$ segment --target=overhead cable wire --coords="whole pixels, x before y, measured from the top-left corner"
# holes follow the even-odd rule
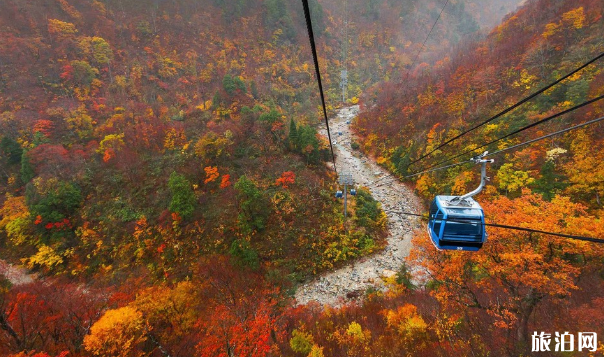
[[[422,160],[433,153],[454,141],[471,132],[506,114],[516,108],[532,99],[566,79],[577,73],[598,60],[604,57],[604,52],[603,52],[569,73],[555,81],[549,84],[511,106],[503,110],[495,115],[475,126],[448,140],[409,164],[410,166]]]
[[[312,24],[309,7],[308,0],[302,0],[306,21],[307,28],[312,52],[316,73],[317,78],[324,117],[326,124],[327,131],[330,147],[334,170],[337,175],[337,170],[336,166],[335,157],[330,131],[327,113],[323,88],[317,54]]]
[[[497,142],[541,124],[547,122],[565,114],[572,112],[581,108],[588,105],[598,101],[604,99],[604,95],[602,95],[582,103],[558,113],[552,115],[523,127],[503,136],[493,140],[476,148],[465,151],[450,158],[441,161],[427,168],[426,170],[429,170],[440,165],[445,164],[455,159],[468,154],[472,154],[477,151]]]
[[[522,227],[513,226],[488,223],[486,223],[483,225],[499,228],[514,230],[524,231],[533,233],[537,233],[555,236],[567,238],[576,240],[587,241],[600,244],[604,244],[604,239],[589,237],[574,235],[565,234],[561,233],[550,232]]]
[[[544,139],[565,133],[585,126],[599,122],[604,120],[604,116],[581,124],[580,124],[561,130],[542,136],[538,138],[534,139],[518,144],[512,146],[504,149],[499,150],[489,154],[489,156],[495,155],[527,145]]]
[[[593,243],[604,244],[604,239],[598,238],[588,237],[584,236],[572,235],[561,233],[551,232],[539,230],[523,227],[512,226],[508,225],[504,225],[492,223],[480,223],[480,225],[506,229],[524,231],[534,233],[544,234],[577,240],[593,242]],[[426,218],[426,215],[423,215],[406,212],[400,212],[401,214],[411,216]],[[446,219],[442,220],[458,223],[467,223],[469,222],[464,220]]]
[[[492,156],[511,150],[536,142],[574,130],[589,125],[599,122],[604,120],[604,116],[599,118],[588,121],[584,123],[580,124],[564,129],[555,132],[521,143],[514,145],[510,147],[493,152],[488,154],[488,156]],[[461,162],[432,169],[423,171],[409,175],[403,176],[406,178],[412,177],[426,173],[437,171],[460,165],[465,164],[472,162],[471,160]]]
[[[428,170],[423,171],[416,173],[404,176],[404,178],[407,178],[417,176],[426,173],[443,170],[451,167],[458,166],[464,164],[470,163],[471,161],[469,160],[467,161],[461,162],[444,166]]]
[[[438,16],[434,22],[431,28],[423,42],[421,47],[419,48],[413,61],[412,62],[411,66],[409,68],[405,77],[405,82],[407,82],[411,70],[414,66],[419,56],[423,50],[435,27],[441,17],[442,14],[445,8],[448,4],[450,0],[447,0],[441,9],[441,10]]]
[[[345,74],[345,78],[341,73],[342,87],[342,101],[345,106],[348,93],[347,94],[348,84],[348,69],[347,65],[348,47],[348,21],[349,23],[348,14],[348,0],[344,0],[344,37],[342,53],[343,70]]]

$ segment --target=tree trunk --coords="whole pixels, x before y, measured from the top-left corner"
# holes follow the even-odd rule
[[[14,330],[10,325],[5,317],[5,316],[0,314],[0,328],[6,331],[13,339],[18,349],[22,349],[23,347],[23,343],[17,334]]]
[[[536,296],[534,291],[532,287],[526,296],[521,303],[519,310],[519,317],[517,332],[517,345],[516,349],[517,355],[530,355],[531,349],[528,324],[530,318],[535,307],[540,300],[539,296]]]

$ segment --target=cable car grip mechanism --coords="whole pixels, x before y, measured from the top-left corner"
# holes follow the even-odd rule
[[[471,206],[471,203],[467,200],[470,198],[481,192],[484,187],[486,183],[490,178],[486,174],[486,164],[495,162],[493,159],[484,159],[487,155],[489,151],[485,151],[485,152],[469,160],[477,164],[481,164],[481,178],[480,185],[474,190],[461,196],[457,196],[448,201],[449,205],[467,206]]]

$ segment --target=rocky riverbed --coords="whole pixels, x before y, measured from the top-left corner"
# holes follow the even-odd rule
[[[339,110],[336,118],[330,120],[330,129],[339,173],[350,172],[355,182],[355,187],[368,187],[374,198],[380,202],[388,218],[388,230],[387,245],[385,249],[370,256],[359,259],[346,266],[323,275],[312,281],[300,286],[297,290],[295,297],[298,304],[304,304],[315,301],[323,305],[337,306],[344,302],[361,297],[368,288],[385,289],[383,278],[393,276],[402,265],[411,248],[412,232],[419,227],[416,218],[401,214],[401,212],[419,212],[419,201],[412,191],[375,162],[358,151],[352,149],[351,142],[354,138],[350,129],[350,123],[359,111],[358,105]],[[327,135],[325,130],[322,135]]]
[[[5,277],[7,279],[14,285],[21,285],[29,283],[34,280],[35,276],[28,273],[27,269],[23,267],[10,264],[0,259],[0,275]]]

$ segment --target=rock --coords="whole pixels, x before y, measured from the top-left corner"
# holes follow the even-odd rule
[[[395,271],[386,269],[382,271],[382,276],[386,278],[389,278],[396,275],[397,273]]]
[[[384,291],[386,287],[380,277],[390,277],[394,275],[410,249],[410,238],[417,223],[409,217],[401,217],[402,211],[413,212],[414,202],[418,202],[411,191],[394,177],[358,152],[353,151],[348,144],[352,137],[349,125],[343,125],[344,121],[351,120],[358,112],[358,106],[341,109],[334,121],[334,126],[338,131],[342,131],[343,135],[340,139],[340,144],[346,143],[345,147],[338,144],[336,161],[338,165],[350,169],[358,186],[366,186],[371,190],[376,200],[380,201],[388,219],[389,234],[387,238],[388,244],[384,250],[373,255],[362,258],[343,268],[327,273],[313,281],[308,282],[301,286],[296,293],[297,304],[305,304],[311,301],[317,301],[321,304],[333,306],[340,306],[346,299],[353,300],[363,296],[362,292],[371,287]],[[322,129],[320,133],[326,137],[326,132]]]

